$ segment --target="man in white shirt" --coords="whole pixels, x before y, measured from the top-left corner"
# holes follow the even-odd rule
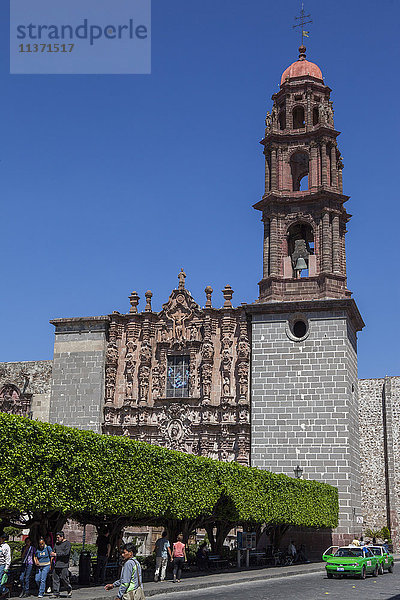
[[[6,543],[8,539],[8,535],[2,532],[0,535],[0,583],[4,573],[8,571],[11,564],[11,553],[10,546]]]
[[[287,552],[293,559],[293,561],[295,561],[297,556],[297,551],[293,540],[289,543]]]

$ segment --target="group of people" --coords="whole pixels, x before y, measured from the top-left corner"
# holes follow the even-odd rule
[[[68,598],[72,596],[72,587],[69,580],[69,562],[71,550],[71,545],[69,541],[65,539],[64,532],[61,531],[56,534],[56,541],[53,548],[42,536],[38,541],[38,548],[34,547],[29,537],[25,538],[25,543],[21,555],[22,566],[20,575],[21,589],[20,597],[22,598],[30,596],[30,579],[33,568],[36,568],[35,580],[38,587],[38,597],[43,599],[46,589],[47,580],[50,570],[52,573],[52,585],[53,597],[58,598],[60,595],[60,588],[61,582],[66,586]],[[11,564],[11,550],[8,542],[8,536],[4,533],[0,533],[0,581],[2,580],[4,573],[7,573]]]
[[[182,567],[187,560],[185,544],[183,542],[183,535],[179,534],[177,537],[177,541],[173,544],[172,549],[169,541],[167,538],[167,532],[165,530],[160,538],[156,541],[154,550],[156,554],[156,564],[154,580],[156,582],[165,580],[168,561],[169,558],[173,564],[173,583],[180,583],[181,579]]]
[[[293,540],[291,540],[288,546],[287,551],[287,555],[291,557],[294,563],[295,562],[304,562],[308,563],[310,562],[307,557],[305,552],[305,548],[304,544],[301,544],[299,548],[297,549]]]
[[[351,547],[356,547],[365,548],[372,547],[378,544],[377,543],[375,536],[372,540],[364,540],[362,535],[359,539],[361,540],[355,539],[352,540],[351,544],[348,545]],[[386,552],[390,552],[388,540],[386,539],[385,539],[382,545],[382,546]]]

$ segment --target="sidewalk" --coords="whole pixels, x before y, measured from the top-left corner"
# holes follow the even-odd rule
[[[288,567],[269,567],[251,568],[247,570],[236,571],[232,570],[219,573],[204,575],[199,575],[192,573],[185,574],[180,584],[173,584],[171,580],[156,583],[152,582],[148,582],[144,583],[144,589],[146,597],[151,597],[156,595],[181,591],[188,591],[232,584],[273,578],[293,576],[300,574],[319,572],[323,575],[325,572],[323,561],[318,563],[301,564]],[[80,588],[73,591],[73,599],[86,600],[114,600],[116,590],[112,590],[108,593],[101,587],[92,587],[88,588]],[[61,593],[61,597],[67,594]]]

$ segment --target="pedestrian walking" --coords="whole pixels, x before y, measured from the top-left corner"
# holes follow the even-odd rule
[[[166,572],[168,560],[168,553],[172,561],[172,555],[170,547],[170,543],[167,537],[167,533],[168,532],[164,531],[161,538],[158,539],[155,544],[156,561],[156,565],[154,579],[155,582],[164,581],[166,576]]]
[[[173,583],[180,583],[181,579],[182,568],[187,559],[186,555],[185,544],[183,544],[183,535],[179,534],[177,537],[177,541],[173,545],[172,555],[173,563]]]
[[[7,543],[8,539],[8,535],[4,533],[0,533],[0,581],[2,580],[3,574],[8,572],[11,564],[11,550],[9,544]]]
[[[46,583],[47,577],[51,567],[52,559],[52,550],[51,546],[47,545],[44,538],[39,538],[38,549],[35,551],[34,558],[35,565],[37,566],[37,571],[35,577],[35,581],[39,588],[38,598],[43,598],[46,590]]]
[[[22,570],[21,568],[20,580],[22,588],[19,597],[22,598],[29,596],[30,580],[32,569],[34,565],[34,555],[36,550],[32,544],[30,538],[26,536],[25,540],[25,544],[22,549],[21,554]]]
[[[127,543],[122,546],[121,553],[124,562],[123,563],[121,575],[120,579],[110,584],[105,585],[104,589],[108,591],[118,587],[118,594],[116,598],[126,600],[145,600],[142,579],[142,570],[139,562],[134,557],[136,553],[136,548],[134,544],[130,543]]]
[[[54,549],[51,553],[51,555],[55,560],[55,564],[53,574],[53,597],[60,597],[60,583],[63,582],[67,589],[67,596],[72,597],[72,587],[69,580],[69,564],[71,549],[71,545],[69,541],[65,539],[63,531],[56,533],[56,541]]]

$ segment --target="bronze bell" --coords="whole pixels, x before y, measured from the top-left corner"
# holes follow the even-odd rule
[[[303,257],[299,257],[296,263],[295,270],[297,271],[301,271],[309,268],[304,258]]]

